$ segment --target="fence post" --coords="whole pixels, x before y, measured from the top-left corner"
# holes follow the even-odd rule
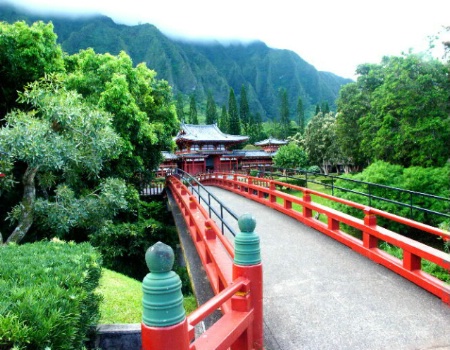
[[[189,350],[189,342],[188,327],[185,310],[183,304],[183,296],[181,290],[181,282],[180,278],[176,273],[172,271],[174,260],[174,254],[171,247],[161,242],[158,242],[149,248],[145,255],[145,260],[150,271],[143,280],[143,320],[141,324],[141,328],[142,350],[163,350],[167,349],[176,350]]]
[[[251,214],[244,214],[238,219],[238,223],[240,231],[236,236],[234,241],[235,247],[235,254],[233,266],[233,280],[239,277],[244,277],[250,280],[250,296],[251,302],[254,312],[253,329],[249,332],[252,334],[253,344],[250,344],[252,349],[258,350],[264,348],[263,325],[263,274],[260,250],[260,238],[254,231],[257,222]]]

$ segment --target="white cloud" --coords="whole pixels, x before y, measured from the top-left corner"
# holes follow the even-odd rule
[[[15,0],[14,4],[21,4],[44,11],[79,13],[93,12],[105,14],[118,22],[127,24],[152,23],[163,32],[185,37],[227,39],[259,39],[272,47],[293,50],[305,60],[320,70],[326,70],[345,77],[352,77],[358,64],[369,62],[378,63],[384,55],[398,55],[412,48],[417,52],[427,49],[427,37],[435,34],[445,25],[450,25],[450,0],[418,0],[414,1],[396,0],[380,0],[376,1],[360,0],[319,0],[307,2],[291,0],[265,1],[245,0],[231,0],[222,2],[202,0],[181,0],[149,1],[129,0],[125,1],[97,0]]]

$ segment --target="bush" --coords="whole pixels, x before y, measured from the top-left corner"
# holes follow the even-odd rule
[[[134,220],[130,220],[123,222],[109,222],[89,237],[91,244],[99,250],[103,258],[103,266],[110,269],[141,281],[149,271],[145,262],[145,253],[148,248],[157,242],[160,241],[174,248],[179,243],[177,233],[173,224],[173,220],[168,212],[166,207],[162,202],[154,201],[147,203],[141,200],[136,207],[136,216]]]
[[[289,184],[290,184],[302,187],[306,187],[306,179],[300,178],[281,178],[278,180]]]
[[[100,256],[91,245],[86,243],[82,244],[67,243],[60,241],[40,242],[31,244],[0,246],[0,349],[42,349],[46,348],[57,349],[81,349],[88,338],[88,334],[99,318],[99,306],[101,298],[95,291],[101,275]]]

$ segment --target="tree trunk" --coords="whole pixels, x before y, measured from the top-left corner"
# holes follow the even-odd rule
[[[24,192],[22,200],[20,204],[22,210],[19,221],[16,227],[6,241],[6,244],[14,242],[15,243],[19,243],[24,237],[27,233],[33,223],[34,219],[34,207],[36,194],[35,185],[35,177],[39,167],[31,167],[29,165],[23,177],[22,181],[24,188]]]

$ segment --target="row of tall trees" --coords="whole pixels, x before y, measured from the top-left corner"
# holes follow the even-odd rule
[[[246,85],[242,85],[239,96],[239,102],[236,96],[234,89],[230,88],[228,100],[227,104],[220,107],[218,107],[210,91],[207,95],[205,114],[205,123],[210,124],[217,123],[219,127],[223,132],[237,135],[239,134],[248,135],[251,143],[270,136],[282,139],[286,139],[297,132],[304,133],[306,124],[306,115],[303,102],[301,98],[298,99],[295,112],[296,118],[291,118],[291,110],[288,99],[288,94],[286,89],[280,89],[279,94],[279,117],[272,121],[263,122],[262,117],[259,113],[253,114],[250,109],[248,99]],[[199,124],[197,102],[194,93],[189,98],[189,104],[187,112],[185,109],[185,102],[182,94],[176,95],[176,103],[177,115],[181,121],[191,124]],[[316,110],[329,112],[328,103],[324,102],[321,107],[317,105]]]

